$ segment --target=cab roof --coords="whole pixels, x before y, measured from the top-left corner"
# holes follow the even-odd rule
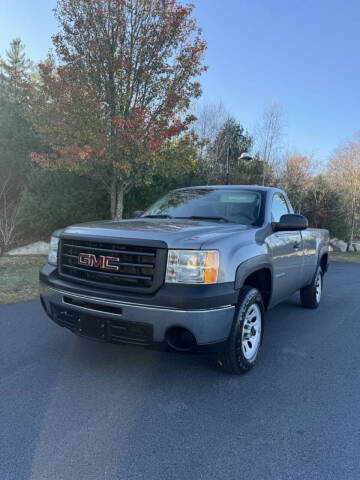
[[[251,190],[264,191],[268,192],[269,191],[274,191],[283,192],[282,190],[275,187],[260,186],[254,185],[208,185],[206,186],[192,186],[175,189],[174,191],[188,190],[195,189],[228,189],[232,190],[243,189]]]

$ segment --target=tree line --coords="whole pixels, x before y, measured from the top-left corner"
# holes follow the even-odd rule
[[[255,132],[249,133],[241,122],[229,113],[222,104],[201,104],[200,76],[207,68],[204,64],[205,41],[190,6],[185,7],[175,0],[94,0],[90,3],[79,0],[58,0],[55,12],[60,31],[53,37],[54,52],[37,65],[27,58],[21,39],[14,39],[0,61],[0,250],[4,251],[13,244],[48,237],[51,232],[68,224],[95,219],[129,217],[136,209],[143,209],[170,189],[197,184],[223,184],[229,165],[231,184],[252,184],[280,186],[286,190],[297,212],[307,215],[312,226],[330,228],[332,235],[349,241],[349,249],[358,229],[360,197],[360,140],[355,138],[341,146],[327,164],[316,169],[312,159],[296,151],[286,151],[283,118],[279,105],[268,106]],[[252,152],[252,161],[240,160],[243,152]]]

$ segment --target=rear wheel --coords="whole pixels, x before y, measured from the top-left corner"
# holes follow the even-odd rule
[[[312,282],[309,286],[307,286],[300,290],[300,295],[302,306],[306,308],[315,309],[320,305],[323,288],[323,272],[321,266],[319,266]]]
[[[223,357],[218,363],[224,367],[227,372],[234,374],[240,374],[248,371],[254,366],[257,360],[261,346],[263,334],[263,326],[264,308],[261,294],[257,289],[250,286],[246,286],[241,289],[239,296],[239,300],[235,312],[232,328],[225,350]]]

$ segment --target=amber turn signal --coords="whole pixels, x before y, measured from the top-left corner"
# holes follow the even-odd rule
[[[204,283],[216,283],[217,281],[218,272],[219,264],[219,253],[216,251],[209,251],[206,256],[203,275],[204,281]]]

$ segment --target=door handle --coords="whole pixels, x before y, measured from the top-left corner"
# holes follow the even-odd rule
[[[299,250],[300,246],[301,245],[297,242],[295,242],[293,246],[295,250]]]

